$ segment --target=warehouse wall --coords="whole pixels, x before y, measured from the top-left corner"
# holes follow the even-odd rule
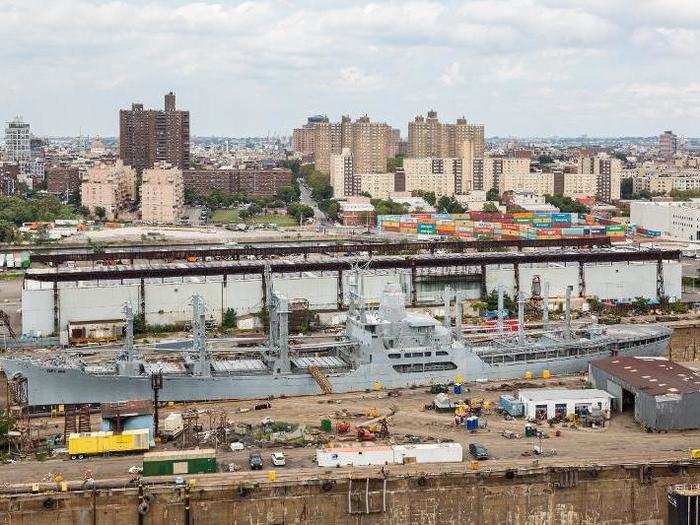
[[[259,312],[261,308],[263,299],[262,288],[262,279],[258,276],[247,279],[234,279],[228,278],[226,286],[223,290],[224,298],[224,309],[233,308],[238,315],[245,315]]]
[[[22,334],[31,334],[41,336],[45,336],[53,333],[54,329],[53,316],[54,303],[53,290],[49,289],[25,289],[22,290]]]
[[[262,281],[260,276],[248,276],[242,279],[229,278],[225,287],[221,277],[203,278],[176,278],[165,281],[147,280],[145,284],[146,320],[147,324],[168,324],[191,320],[190,298],[196,292],[203,296],[207,305],[207,316],[215,322],[220,323],[223,309],[231,307],[240,315],[257,313],[262,305]],[[124,301],[130,300],[136,312],[140,310],[139,283],[134,280],[121,284],[117,281],[91,286],[62,283],[59,288],[60,320],[62,329],[66,328],[69,320],[87,321],[122,317],[121,309]],[[641,295],[651,299],[656,298],[656,262],[647,263],[586,265],[584,270],[587,295],[607,299],[630,300]],[[276,275],[274,279],[275,287],[291,299],[306,297],[312,309],[334,309],[337,302],[337,276],[333,274]],[[23,290],[22,333],[39,332],[47,334],[53,333],[53,293],[50,283],[39,284],[28,280]],[[574,286],[574,295],[578,294],[578,265],[539,267],[521,265],[520,270],[520,287],[529,297],[533,275],[541,275],[542,282],[550,281],[550,296],[564,297],[566,285]],[[387,270],[365,274],[363,278],[365,295],[371,301],[377,301],[388,282],[403,287],[408,303],[411,296],[410,273],[403,270]],[[507,293],[512,296],[514,292],[514,270],[512,266],[489,266],[486,275],[486,288],[489,293],[502,282]],[[664,263],[665,294],[673,299],[679,299],[681,292],[681,264],[675,261]],[[444,286],[418,282],[417,297],[420,302],[434,302]],[[352,274],[347,270],[343,275],[343,297],[347,306]],[[476,299],[478,295],[477,283],[463,283],[469,291],[468,297]],[[462,288],[459,283],[453,283],[453,288]]]
[[[66,330],[70,321],[102,320],[113,319],[124,319],[123,306],[125,302],[129,302],[136,313],[139,311],[139,287],[134,285],[126,285],[122,286],[100,287],[91,287],[83,286],[71,288],[63,288],[59,289],[60,330]]]
[[[573,286],[573,297],[579,296],[579,267],[578,263],[570,263],[569,265],[559,264],[544,267],[542,266],[520,265],[519,272],[519,282],[520,288],[523,292],[526,299],[530,298],[532,294],[532,282],[534,277],[538,274],[542,287],[546,281],[549,283],[549,296],[553,298],[564,298],[566,295],[566,290],[567,286]]]
[[[146,323],[150,325],[169,324],[190,321],[192,317],[191,297],[196,293],[203,297],[206,305],[206,317],[217,323],[221,323],[222,313],[222,300],[223,288],[221,282],[183,282],[179,283],[155,284],[150,283],[145,285]]]
[[[337,276],[331,275],[323,275],[305,274],[301,277],[297,275],[293,276],[284,274],[286,275],[273,275],[274,290],[283,294],[291,301],[298,299],[308,299],[310,309],[336,309],[338,297]]]
[[[584,271],[587,295],[595,296],[603,300],[608,299],[631,300],[640,296],[652,299],[656,298],[656,263],[635,264],[615,263],[611,264],[590,265],[586,266]]]

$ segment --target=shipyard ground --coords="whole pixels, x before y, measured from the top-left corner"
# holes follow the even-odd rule
[[[540,441],[529,438],[508,439],[500,435],[503,429],[523,434],[523,419],[507,420],[496,414],[486,416],[487,428],[474,433],[455,426],[451,415],[424,409],[435,397],[424,388],[276,399],[269,409],[242,411],[253,407],[254,401],[203,403],[169,406],[160,415],[189,408],[226,410],[230,423],[259,423],[263,417],[308,425],[316,440],[354,441],[353,435],[322,434],[318,428],[323,418],[355,424],[365,421],[370,410],[386,413],[397,409],[389,425],[391,436],[382,443],[399,443],[414,435],[422,441],[453,440],[466,445],[477,440],[488,448],[493,458],[473,466],[466,453],[460,464],[397,465],[384,468],[326,469],[317,467],[313,461],[316,445],[294,448],[279,446],[262,449],[266,470],[253,472],[246,469],[248,450],[235,453],[219,449],[218,457],[220,464],[236,463],[242,471],[184,477],[195,483],[188,487],[176,486],[173,478],[144,478],[145,490],[128,472],[129,466],[140,465],[141,456],[133,455],[71,460],[66,457],[38,461],[26,459],[0,467],[0,521],[13,524],[115,524],[119,523],[180,524],[218,523],[237,524],[430,524],[475,523],[494,524],[665,523],[667,488],[671,484],[700,481],[700,464],[688,461],[688,448],[700,448],[700,431],[647,433],[634,422],[630,414],[616,414],[604,429],[539,426],[551,436],[540,443],[545,450],[556,450],[554,457],[524,457]],[[518,384],[498,382],[471,386],[459,398],[484,398],[492,401]],[[585,376],[528,381],[529,386],[584,387]],[[269,479],[269,454],[274,450],[285,450],[288,466],[275,469],[276,479]],[[31,424],[45,433],[62,432],[62,418],[34,419]],[[156,496],[145,515],[138,515],[139,490]],[[67,481],[66,492],[52,478],[59,473]],[[94,485],[84,486],[86,471],[95,479]],[[207,429],[206,416],[199,419]]]
[[[271,409],[241,412],[254,406],[254,401],[217,402],[176,405],[161,410],[161,418],[171,411],[181,411],[186,408],[198,408],[202,414],[200,420],[207,429],[206,409],[226,410],[230,424],[243,423],[257,424],[266,416],[274,420],[305,425],[313,432],[315,441],[354,442],[354,434],[323,434],[319,429],[321,419],[328,418],[334,422],[347,421],[353,425],[365,421],[372,410],[384,414],[397,410],[389,425],[391,436],[382,443],[401,443],[413,438],[421,441],[450,440],[462,443],[466,450],[469,443],[479,442],[488,448],[493,458],[483,463],[484,468],[529,464],[533,459],[522,455],[532,450],[534,444],[541,444],[543,449],[557,451],[552,458],[538,458],[541,464],[616,462],[630,462],[644,460],[674,460],[687,457],[689,448],[700,448],[700,430],[659,434],[644,432],[629,413],[615,414],[606,427],[598,429],[540,426],[551,437],[540,440],[525,437],[508,439],[500,434],[507,430],[523,435],[525,422],[521,419],[507,420],[497,414],[484,416],[487,427],[471,434],[463,427],[455,427],[452,415],[424,409],[435,398],[424,387],[389,392],[385,391],[288,398],[271,400]],[[66,456],[43,461],[23,460],[0,469],[0,483],[39,482],[50,473],[59,473],[67,480],[81,480],[87,468],[95,479],[102,479],[128,476],[128,467],[140,464],[141,458],[136,455],[69,460]],[[269,454],[274,450],[284,450],[288,458],[287,470],[314,467],[315,444],[299,448],[277,446],[263,449],[263,458],[269,467]],[[472,386],[458,398],[483,398],[495,403],[500,394],[518,384],[499,382]],[[528,386],[570,387],[581,388],[585,386],[585,376],[529,381]],[[62,433],[63,418],[36,418],[32,424],[44,434]],[[249,450],[234,453],[221,448],[218,455],[221,464],[234,462],[244,470]],[[98,427],[98,415],[93,415],[93,429]],[[561,436],[554,436],[558,429]]]

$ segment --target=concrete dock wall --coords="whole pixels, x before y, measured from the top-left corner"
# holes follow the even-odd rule
[[[138,515],[139,488],[131,486],[68,492],[24,493],[0,496],[0,521],[14,525],[115,525],[145,523],[154,525],[205,524],[257,525],[284,524],[378,524],[385,525],[462,524],[565,525],[588,524],[663,524],[667,515],[667,487],[674,484],[700,481],[700,467],[671,465],[651,467],[640,465],[473,472],[462,463],[448,472],[435,469],[432,475],[412,471],[407,474],[403,468],[392,469],[385,480],[377,469],[358,469],[346,474],[330,471],[317,477],[268,483],[251,474],[200,476],[192,488],[176,487],[171,484],[145,488],[153,498],[141,522]]]

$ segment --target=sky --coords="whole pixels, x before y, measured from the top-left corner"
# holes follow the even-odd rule
[[[355,118],[365,114],[406,131],[409,120],[434,108],[446,122],[461,116],[486,126],[486,136],[588,136],[655,135],[666,128],[687,136],[700,136],[700,0],[489,0],[319,1],[265,0],[246,2],[219,0],[0,0],[0,122],[21,114],[37,135],[118,135],[118,110],[140,101],[147,107],[162,107],[164,92],[175,91],[179,107],[190,111],[192,135],[253,136],[288,134],[312,114],[326,114],[334,120],[347,113]]]

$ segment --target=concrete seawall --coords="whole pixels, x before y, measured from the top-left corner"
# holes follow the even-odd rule
[[[148,479],[148,484],[140,487],[121,480],[99,481],[94,489],[79,489],[73,482],[66,493],[42,483],[39,493],[31,493],[31,487],[0,487],[0,522],[8,524],[36,525],[89,524],[112,525],[134,523],[161,525],[192,524],[234,524],[238,525],[309,524],[556,524],[632,523],[665,524],[667,512],[667,487],[677,483],[700,482],[700,463],[676,462],[668,463],[565,467],[561,466],[520,468],[509,470],[487,471],[483,462],[479,471],[470,470],[466,464],[425,467],[421,465],[392,467],[385,476],[379,468],[326,470],[280,471],[278,480],[271,482],[262,474],[242,473],[199,476],[192,485],[176,487],[169,478]]]

